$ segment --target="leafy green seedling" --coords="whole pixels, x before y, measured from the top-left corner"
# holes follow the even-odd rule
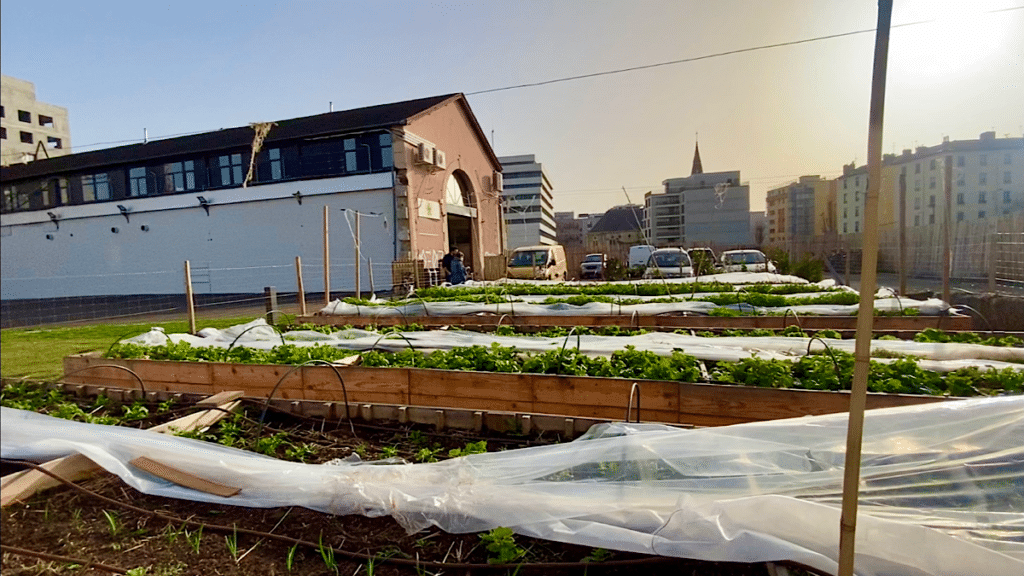
[[[486,548],[491,554],[488,558],[488,564],[507,564],[515,562],[521,558],[526,554],[525,550],[516,544],[513,531],[507,527],[497,527],[486,533],[478,534],[482,541],[486,544]]]

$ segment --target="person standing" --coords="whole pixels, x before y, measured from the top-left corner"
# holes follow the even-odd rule
[[[443,258],[441,262],[442,270],[445,281],[451,282],[452,266],[452,262],[455,256],[455,254],[459,252],[456,246],[452,245],[448,253]]]
[[[457,250],[450,264],[451,273],[448,281],[453,285],[465,283],[467,279],[466,269],[463,263],[463,254]]]

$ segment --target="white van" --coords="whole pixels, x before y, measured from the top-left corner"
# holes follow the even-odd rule
[[[567,269],[564,247],[557,245],[540,245],[519,247],[512,251],[508,258],[507,273],[508,278],[543,280],[565,280]]]
[[[647,265],[650,255],[656,248],[654,245],[638,245],[630,247],[628,257],[628,267],[631,268],[644,267]]]

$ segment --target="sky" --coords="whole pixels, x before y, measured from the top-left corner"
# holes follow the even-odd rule
[[[35,84],[37,99],[69,109],[73,152],[142,141],[144,129],[152,139],[322,113],[449,93],[463,92],[498,155],[535,154],[553,185],[556,211],[599,212],[661,190],[663,180],[689,175],[697,141],[705,172],[738,170],[751,191],[751,210],[764,210],[765,191],[811,174],[835,178],[849,162],[865,165],[877,3],[869,0],[669,0],[283,1],[58,1],[0,3],[0,71]],[[977,137],[990,129],[1000,137],[1024,135],[1024,0],[895,0],[889,50],[883,148],[887,152]],[[690,61],[507,90],[491,90],[682,60]],[[726,52],[838,35],[843,36],[718,56]]]

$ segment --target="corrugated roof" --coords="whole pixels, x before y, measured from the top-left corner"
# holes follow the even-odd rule
[[[74,154],[22,164],[2,167],[3,180],[14,180],[38,176],[85,170],[90,168],[140,162],[152,159],[201,154],[213,151],[249,147],[253,139],[253,130],[248,125],[199,134]],[[445,95],[277,121],[265,139],[265,143],[384,128],[406,124],[408,119],[428,111],[452,99],[465,97],[458,93]]]

